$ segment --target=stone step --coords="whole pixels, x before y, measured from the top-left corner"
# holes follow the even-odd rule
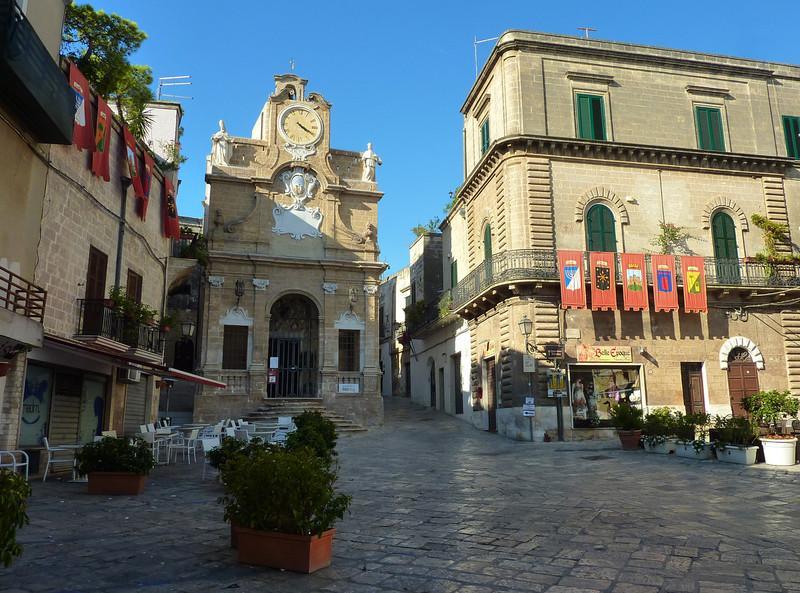
[[[365,428],[337,413],[327,409],[321,399],[315,398],[302,398],[280,399],[263,399],[261,404],[256,410],[245,416],[246,420],[253,422],[277,422],[279,416],[298,416],[305,411],[317,411],[334,423],[338,434],[364,432]]]

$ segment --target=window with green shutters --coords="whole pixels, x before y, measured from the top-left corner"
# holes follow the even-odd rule
[[[586,225],[587,247],[587,251],[612,252],[617,252],[614,218],[609,208],[601,204],[595,204],[588,211],[586,217]]]
[[[485,154],[488,150],[490,143],[489,119],[488,117],[481,123],[481,155]]]
[[[718,283],[727,284],[731,283],[738,284],[740,280],[740,274],[738,258],[738,249],[735,226],[733,220],[730,215],[724,212],[717,212],[712,219],[712,236],[717,279]]]
[[[579,138],[591,140],[606,140],[604,105],[603,97],[597,95],[577,94],[576,99],[577,129]]]
[[[796,116],[783,116],[783,121],[787,150],[787,154],[789,158],[800,159],[800,117]]]
[[[452,260],[450,268],[450,285],[452,289],[457,285],[458,281],[457,264],[457,260]]]
[[[484,250],[484,259],[487,261],[491,260],[492,254],[492,241],[491,228],[489,224],[486,224],[484,231],[483,244]]]
[[[698,144],[699,149],[720,152],[725,151],[725,145],[723,131],[721,111],[717,108],[696,106],[695,110]]]

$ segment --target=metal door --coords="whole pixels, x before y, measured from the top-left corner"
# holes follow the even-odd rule
[[[488,432],[497,432],[496,405],[496,379],[495,362],[493,358],[486,361],[486,390],[487,400],[488,422]]]

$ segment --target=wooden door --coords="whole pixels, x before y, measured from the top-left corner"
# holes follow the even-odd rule
[[[758,371],[756,365],[750,360],[736,360],[729,362],[728,369],[728,386],[732,412],[734,416],[745,417],[747,414],[742,405],[743,399],[748,396],[757,393],[759,390]]]
[[[694,413],[706,413],[702,375],[702,363],[681,363],[681,367],[685,409],[687,414]]]
[[[486,394],[488,417],[488,432],[497,432],[496,405],[496,379],[495,362],[493,358],[486,361]]]
[[[86,281],[86,288],[85,297],[87,300],[92,299],[105,299],[105,291],[107,267],[108,259],[107,255],[94,247],[90,247]]]

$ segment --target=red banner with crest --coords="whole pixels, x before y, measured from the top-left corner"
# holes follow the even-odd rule
[[[675,264],[675,257],[671,255],[652,255],[651,260],[653,283],[653,303],[655,311],[672,311],[678,309],[678,296],[676,283]]]
[[[140,198],[144,197],[141,168],[136,152],[136,141],[134,137],[127,127],[123,125],[123,131],[125,154],[125,158],[129,177],[132,181],[136,197]]]
[[[80,149],[89,149],[90,151],[94,149],[94,130],[92,124],[91,96],[90,87],[86,79],[74,63],[69,62],[69,84],[75,95],[75,101],[76,109],[74,117],[73,138],[73,144]]]
[[[171,180],[166,175],[163,177],[162,196],[162,207],[163,233],[166,238],[180,239],[180,227],[176,203],[175,191]]]
[[[684,308],[686,312],[695,313],[707,312],[708,308],[707,302],[706,283],[704,264],[704,258],[697,256],[681,256],[681,266],[683,282]]]
[[[97,111],[97,117],[94,140],[94,151],[92,155],[92,173],[108,182],[110,180],[109,165],[110,144],[111,140],[111,133],[113,125],[113,117],[110,108],[104,99],[98,95],[97,100],[98,104]]]
[[[648,290],[646,277],[645,256],[642,254],[628,253],[621,253],[621,277],[623,289],[623,296],[624,310],[631,311],[647,310],[649,305],[648,300]]]
[[[591,310],[616,310],[617,306],[616,292],[615,253],[605,252],[589,252],[589,273],[591,277],[592,284],[591,295]]]
[[[137,199],[137,212],[142,220],[146,220],[146,215],[149,202],[150,192],[155,164],[154,160],[149,151],[145,150],[144,155],[144,164],[141,177],[142,189],[142,196]]]
[[[586,295],[584,277],[584,253],[581,251],[557,251],[559,274],[561,289],[562,308],[586,308]]]

